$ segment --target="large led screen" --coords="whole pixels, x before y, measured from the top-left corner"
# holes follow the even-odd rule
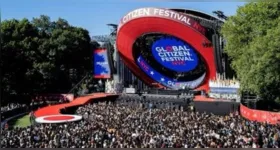
[[[133,52],[135,60],[136,60],[140,57],[152,68],[160,74],[166,77],[176,81],[176,83],[185,83],[189,83],[198,79],[203,76],[206,72],[206,68],[205,63],[203,59],[199,53],[186,42],[174,36],[160,33],[153,33],[151,34],[145,34],[136,39],[133,45]],[[190,87],[196,87],[195,85]]]
[[[137,63],[138,65],[141,69],[143,71],[154,80],[163,85],[170,88],[175,89],[182,89],[183,87],[187,88],[191,88],[191,89],[195,88],[200,85],[203,81],[205,77],[206,73],[205,73],[200,77],[195,80],[191,81],[179,81],[173,78],[168,77],[160,73],[154,69],[150,66],[149,66],[147,62],[146,63],[142,56],[139,56],[137,60]]]
[[[198,57],[195,51],[190,45],[185,42],[175,38],[166,38],[164,37],[154,42],[152,46],[152,52],[155,59],[158,62],[165,67],[172,70],[179,72],[187,72],[192,70],[196,68],[198,64]]]
[[[94,50],[93,63],[93,70],[94,78],[104,79],[109,78],[110,78],[111,72],[110,67],[108,61],[108,57],[107,50],[105,49],[96,49],[98,50]]]

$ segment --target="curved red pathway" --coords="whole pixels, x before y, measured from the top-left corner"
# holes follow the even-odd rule
[[[60,111],[62,109],[69,107],[85,105],[85,104],[94,99],[103,98],[110,96],[118,96],[115,94],[97,93],[95,93],[90,95],[79,97],[68,103],[61,104],[49,106],[44,107],[39,109],[34,113],[35,117],[41,117],[51,115],[57,115],[61,114]]]

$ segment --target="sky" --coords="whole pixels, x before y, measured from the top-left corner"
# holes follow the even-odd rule
[[[198,0],[196,1],[180,0],[175,1],[163,0],[96,0],[1,0],[0,4],[1,12],[1,20],[11,19],[13,18],[18,19],[27,18],[31,20],[34,17],[38,17],[41,15],[45,15],[49,16],[53,20],[60,18],[66,19],[71,25],[85,28],[89,31],[91,36],[98,35],[105,35],[110,33],[110,28],[106,24],[112,23],[114,24],[118,24],[121,18],[129,12],[135,9],[145,7],[173,8],[181,8],[198,10],[204,12],[212,14],[212,11],[219,10],[223,11],[227,15],[234,15],[238,7],[244,5],[245,2],[236,1],[216,0],[207,0]]]

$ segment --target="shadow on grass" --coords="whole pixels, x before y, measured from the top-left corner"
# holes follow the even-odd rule
[[[20,117],[10,120],[8,123],[10,129],[11,127],[12,129],[16,127],[27,127],[31,125],[30,119],[29,115],[25,115]]]

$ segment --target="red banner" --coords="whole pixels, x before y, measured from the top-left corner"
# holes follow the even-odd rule
[[[280,123],[280,113],[274,112],[264,111],[251,109],[241,104],[240,106],[240,110],[241,116],[249,120],[253,121],[262,122],[266,122],[270,124],[275,124]]]
[[[130,12],[122,18],[120,22],[118,28],[118,32],[122,26],[127,23],[131,21],[139,18],[150,17],[154,17],[170,19],[183,24],[191,27],[202,34],[205,35],[206,29],[202,26],[198,22],[187,15],[186,14],[171,10],[162,8],[156,8],[149,7],[145,8],[141,8],[134,10]]]

